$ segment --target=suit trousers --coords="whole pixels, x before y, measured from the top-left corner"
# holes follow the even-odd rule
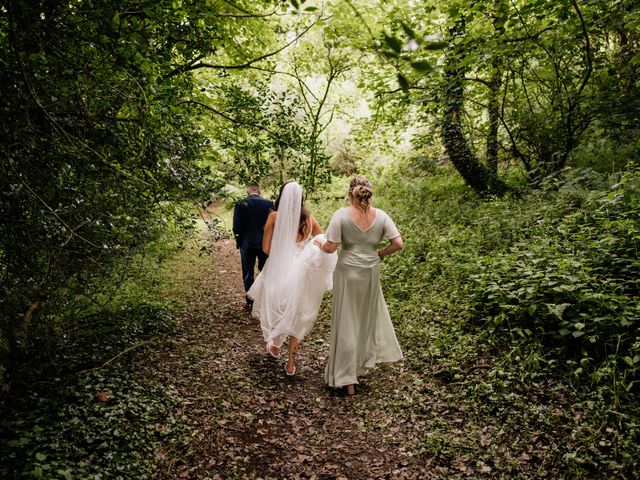
[[[244,285],[245,292],[249,290],[254,281],[254,274],[256,262],[257,259],[258,269],[261,271],[268,257],[262,250],[261,248],[240,248],[240,252],[242,268],[243,285]]]

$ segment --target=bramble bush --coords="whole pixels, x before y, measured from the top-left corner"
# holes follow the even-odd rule
[[[499,338],[504,335],[535,339],[547,348],[556,350],[558,360],[567,362],[575,375],[590,373],[600,382],[606,376],[600,368],[603,362],[615,361],[620,382],[616,380],[617,395],[637,392],[637,374],[640,363],[640,338],[638,331],[640,320],[640,258],[638,254],[640,243],[640,170],[629,169],[610,189],[588,190],[576,183],[565,184],[556,192],[539,193],[555,199],[538,212],[534,222],[527,227],[526,238],[516,242],[502,255],[484,257],[479,261],[477,273],[471,277],[470,300],[476,313],[475,322]]]
[[[607,175],[588,169],[569,169],[546,181],[543,187],[514,198],[479,199],[447,168],[434,169],[427,173],[394,167],[383,171],[377,184],[377,204],[394,218],[405,240],[405,250],[383,261],[383,288],[409,368],[432,375],[450,384],[483,415],[500,415],[505,428],[523,428],[510,413],[551,389],[558,398],[571,398],[582,420],[559,425],[558,417],[534,415],[528,420],[531,430],[564,428],[571,431],[571,441],[556,445],[544,462],[558,475],[575,478],[592,475],[637,475],[638,407],[635,398],[638,387],[640,305],[638,291],[640,268],[638,245],[640,238],[640,171],[631,165],[624,173]],[[477,366],[482,367],[482,376],[471,375]]]

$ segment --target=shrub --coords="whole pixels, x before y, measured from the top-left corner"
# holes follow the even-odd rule
[[[557,350],[559,356],[571,365],[579,362],[573,373],[597,372],[599,365],[615,356],[619,370],[636,372],[640,361],[638,328],[640,321],[640,260],[637,253],[640,242],[640,171],[630,169],[608,190],[582,190],[574,184],[567,184],[554,194],[546,193],[553,201],[540,211],[535,222],[527,228],[526,237],[516,242],[503,254],[483,257],[478,264],[478,272],[471,277],[470,300],[476,313],[474,322],[500,338],[505,334],[525,338],[534,338],[548,348]],[[635,380],[635,372],[620,388],[632,390]]]

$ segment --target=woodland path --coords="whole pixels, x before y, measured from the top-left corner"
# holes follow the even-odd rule
[[[176,390],[178,401],[173,415],[189,425],[190,434],[181,445],[169,447],[157,456],[164,468],[157,478],[220,478],[275,479],[312,478],[317,479],[442,478],[436,470],[429,472],[424,462],[410,455],[406,447],[418,427],[410,422],[399,426],[384,418],[384,413],[369,406],[384,401],[384,393],[397,387],[398,376],[411,375],[400,365],[377,368],[360,386],[354,399],[324,386],[322,375],[327,353],[330,328],[327,301],[312,335],[302,344],[298,356],[298,375],[288,378],[284,372],[285,355],[279,361],[266,354],[258,323],[244,307],[239,256],[231,241],[223,240],[209,244],[210,261],[200,266],[179,281],[193,284],[191,291],[197,292],[181,320],[180,333],[174,340],[154,354],[147,364],[148,372]]]

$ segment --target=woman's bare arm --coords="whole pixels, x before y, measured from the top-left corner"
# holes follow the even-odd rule
[[[385,247],[377,251],[379,257],[381,258],[385,256],[390,255],[402,249],[404,244],[401,236],[398,236],[392,239],[391,239],[389,244]]]
[[[332,242],[328,240],[323,242],[323,241],[319,239],[315,239],[314,242],[320,249],[322,251],[325,253],[330,254],[335,252],[336,251],[339,244],[337,243]]]
[[[315,217],[311,216],[311,235],[314,236],[318,235],[323,233],[323,230],[319,223]]]
[[[262,248],[263,252],[268,255],[270,251],[270,246],[273,233],[273,230],[275,222],[276,212],[271,212],[268,217],[264,227],[263,233]]]

